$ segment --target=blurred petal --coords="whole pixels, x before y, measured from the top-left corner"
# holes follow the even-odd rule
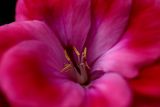
[[[0,27],[0,54],[2,55],[5,51],[9,49],[18,43],[23,42],[21,41],[34,40],[38,40],[42,42],[48,46],[49,48],[50,46],[50,54],[52,62],[57,68],[58,69],[62,69],[64,63],[65,57],[64,59],[63,49],[61,45],[55,36],[53,32],[49,30],[49,29],[44,23],[37,21],[25,21],[23,22],[16,22],[6,25]]]
[[[92,23],[89,35],[87,39],[86,44],[88,48],[89,52],[89,54],[88,58],[89,62],[92,62],[103,54],[111,48],[118,42],[122,35],[127,25],[131,4],[131,0],[92,0],[92,15],[91,20],[92,18]]]
[[[79,107],[128,107],[130,103],[131,99],[131,95],[129,87],[128,87],[126,82],[120,75],[113,73],[107,73],[100,78],[96,80],[91,82],[90,86],[87,88],[86,93],[86,98],[84,103],[82,104],[85,104]]]
[[[142,69],[140,75],[136,78],[130,81],[130,84],[134,93],[135,93],[134,101],[133,104],[134,102],[134,107],[159,107],[160,105],[160,61],[159,63],[155,63],[152,65],[146,67]]]
[[[143,2],[139,1],[140,0],[135,0],[133,3],[132,16],[131,14],[132,17],[129,22],[129,25],[127,31],[124,36],[123,39],[110,50],[103,55],[97,62],[95,69],[100,69],[106,71],[113,71],[118,72],[124,76],[131,78],[137,76],[139,68],[151,63],[158,59],[160,56],[160,48],[159,50],[160,44],[160,13],[160,7],[160,3],[157,3],[156,0],[151,1],[147,0],[143,0]],[[135,8],[139,10],[135,12]]]
[[[7,51],[3,57],[0,67],[0,84],[2,88],[3,91],[9,100],[11,105],[14,107],[49,107],[53,106],[58,107],[77,107],[81,102],[83,95],[83,91],[80,86],[60,77],[58,77],[55,75],[50,76],[50,75],[46,74],[50,71],[48,71],[47,60],[50,58],[47,53],[49,52],[48,48],[42,43],[38,41],[34,40],[29,40],[31,41],[25,41],[18,44]],[[53,66],[52,70],[53,74],[56,71],[54,67]],[[72,99],[75,98],[75,100]]]
[[[47,23],[51,28],[57,35],[62,42],[63,43],[66,45],[74,45],[79,49],[81,49],[84,43],[90,27],[90,0],[19,0],[17,6],[16,19],[17,21],[24,20],[35,20],[33,19],[41,20]]]

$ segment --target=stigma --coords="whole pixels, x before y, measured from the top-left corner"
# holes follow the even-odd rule
[[[68,63],[64,64],[64,68],[60,71],[63,72],[72,72],[72,73],[76,79],[77,82],[83,85],[84,84],[88,81],[88,70],[90,70],[90,68],[87,62],[87,48],[85,47],[83,51],[81,53],[75,48],[77,47],[72,47],[71,50],[72,53],[67,52],[67,50],[64,50],[64,54],[67,61],[67,62]]]

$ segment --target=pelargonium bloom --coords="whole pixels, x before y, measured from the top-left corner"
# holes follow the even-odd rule
[[[159,0],[18,0],[16,12],[16,22],[6,25],[0,27],[0,53],[1,57],[0,72],[1,100],[2,107],[7,106],[3,104],[9,104],[9,107],[160,107],[160,56],[160,4]]]

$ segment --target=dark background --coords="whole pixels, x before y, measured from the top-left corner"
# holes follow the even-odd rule
[[[0,0],[0,25],[2,25],[10,23],[14,21],[15,11],[16,0]]]

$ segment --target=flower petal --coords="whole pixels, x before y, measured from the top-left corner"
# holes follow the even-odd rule
[[[92,0],[92,15],[91,20],[92,18],[92,23],[90,31],[90,33],[87,39],[86,44],[88,48],[89,53],[88,57],[89,63],[92,62],[103,54],[117,43],[121,37],[126,27],[129,15],[131,4],[131,0]]]
[[[128,107],[130,103],[131,99],[131,95],[129,87],[127,85],[126,81],[119,75],[115,73],[107,73],[100,78],[92,82],[88,88],[87,87],[86,94],[86,98],[83,106],[79,106],[82,107]]]
[[[146,67],[142,69],[140,75],[136,78],[130,81],[130,84],[134,93],[135,93],[134,101],[133,104],[134,102],[134,107],[159,107],[160,105],[160,62],[158,63],[156,63],[152,65]]]
[[[49,60],[48,54],[47,54],[49,51],[46,45],[36,40],[28,40],[30,41],[25,41],[18,44],[6,52],[2,59],[0,67],[0,87],[1,85],[3,91],[9,100],[10,104],[14,107],[68,107],[77,107],[81,102],[81,100],[83,96],[83,91],[80,86],[71,82],[64,78],[54,75],[48,75],[48,70],[52,70],[53,74],[54,74],[56,70],[54,67],[50,69],[46,66],[47,62],[45,61]],[[75,98],[75,100],[72,99]]]
[[[50,54],[52,62],[56,67],[57,65],[57,69],[61,70],[65,61],[65,59],[63,51],[64,51],[61,45],[56,37],[52,31],[50,31],[48,27],[43,23],[39,21],[25,21],[23,22],[16,22],[6,25],[0,27],[0,53],[1,55],[7,50],[18,43],[23,42],[21,41],[34,40],[38,40],[44,43],[49,47],[50,47]]]
[[[32,20],[34,19],[41,20],[47,23],[55,32],[58,36],[61,41],[66,45],[73,45],[77,47],[77,49],[81,49],[84,43],[90,27],[90,0],[19,0],[17,6],[16,19],[17,21],[22,20]]]
[[[131,17],[127,31],[121,41],[109,51],[104,54],[97,62],[97,64],[95,64],[96,68],[106,71],[113,71],[118,72],[124,76],[131,78],[132,78],[138,75],[138,72],[139,68],[151,63],[152,63],[160,57],[160,48],[159,50],[160,44],[160,13],[159,15],[160,11],[158,0],[148,1],[150,0],[141,0],[143,1],[134,0],[133,5],[132,13]]]

